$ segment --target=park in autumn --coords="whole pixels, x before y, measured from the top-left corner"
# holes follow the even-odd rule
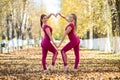
[[[120,0],[0,0],[0,80],[120,80]],[[74,49],[70,49],[70,50],[66,52],[68,65],[68,71],[64,73],[64,67],[61,53],[61,49],[69,42],[69,38],[66,36],[61,46],[57,49],[58,53],[56,61],[54,68],[54,71],[50,72],[44,72],[42,65],[42,50],[41,43],[45,35],[40,23],[40,16],[43,14],[49,15],[50,13],[55,14],[60,13],[67,17],[73,12],[77,17],[77,28],[75,33],[79,37],[80,43],[79,47],[80,61],[78,67],[78,71],[74,72],[70,71],[73,69],[75,60]],[[64,19],[59,16],[54,15],[49,18],[48,23],[52,28],[53,32],[52,33],[56,46],[59,44],[65,31],[65,29],[68,23]],[[53,53],[49,51],[47,54],[46,62],[46,66],[49,68],[52,60]]]

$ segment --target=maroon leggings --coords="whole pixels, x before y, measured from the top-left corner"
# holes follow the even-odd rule
[[[61,51],[62,57],[64,64],[65,67],[67,64],[67,57],[66,52],[73,48],[74,49],[75,61],[74,69],[77,69],[78,67],[79,62],[80,58],[79,53],[79,47],[80,41],[77,43],[69,42]]]
[[[58,53],[54,46],[50,43],[46,45],[49,45],[47,46],[43,46],[41,43],[42,49],[42,65],[44,70],[48,69],[46,67],[46,59],[48,51],[52,52],[53,53],[52,60],[52,65],[54,65],[57,57]]]

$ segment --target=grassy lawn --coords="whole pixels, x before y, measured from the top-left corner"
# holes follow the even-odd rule
[[[42,72],[41,59],[41,48],[29,48],[31,49],[26,49],[18,51],[13,52],[8,54],[9,53],[0,54],[0,80],[120,80],[120,54],[114,54],[102,52],[103,51],[90,50],[82,48],[81,47],[80,54],[81,54],[81,58],[79,66],[79,71],[76,73],[72,73],[71,70],[73,69],[74,63],[74,59],[73,50],[67,52],[68,56],[68,62],[69,70],[67,73],[63,73],[63,64],[60,52],[60,48],[59,50],[59,54],[56,63],[55,67],[55,71],[52,73],[44,73]],[[52,53],[49,52],[47,58],[47,66],[49,66],[51,62]]]

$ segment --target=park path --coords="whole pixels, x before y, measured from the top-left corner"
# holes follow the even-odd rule
[[[11,52],[13,53],[8,53],[0,54],[0,80],[120,80],[120,54],[116,54],[106,53],[101,51],[84,49],[85,48],[81,48],[80,53],[81,54],[81,58],[79,66],[79,71],[76,73],[72,73],[71,71],[74,65],[74,59],[73,50],[69,50],[71,51],[67,52],[68,56],[68,61],[69,69],[68,73],[63,73],[63,65],[60,52],[60,49],[58,49],[59,53],[56,63],[55,70],[53,73],[44,73],[42,72],[41,59],[41,48],[39,47],[34,47],[36,48],[31,48],[17,51]],[[49,66],[51,62],[52,53],[49,52],[47,58],[47,66]]]

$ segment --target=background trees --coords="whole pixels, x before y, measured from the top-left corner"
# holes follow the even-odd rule
[[[99,38],[107,38],[108,40],[108,44],[110,44],[112,50],[112,48],[114,48],[113,52],[117,52],[117,47],[116,47],[119,41],[118,36],[119,38],[120,32],[120,0],[82,0],[84,1],[78,0],[61,0],[61,10],[60,12],[66,16],[67,16],[71,13],[75,13],[77,15],[78,19],[77,28],[77,32],[78,36],[82,39],[91,39],[91,40]],[[40,6],[38,7],[35,6],[34,1],[30,0],[1,0],[0,3],[0,36],[5,35],[7,36],[6,40],[10,40],[14,38],[21,39],[28,39],[37,38],[41,39],[41,30],[39,20],[41,14],[44,13],[48,14],[46,10],[46,8],[42,1],[41,2]],[[57,40],[61,39],[62,33],[67,23],[66,21],[59,17],[60,18],[56,18],[52,17],[49,21],[49,23],[53,28],[53,35]],[[92,41],[88,41],[91,46],[92,49]]]
[[[71,13],[75,13],[77,15],[78,19],[78,28],[77,33],[80,38],[85,39],[91,39],[88,42],[88,43],[92,49],[93,45],[92,47],[93,43],[93,39],[96,38],[107,38],[107,42],[110,47],[109,46],[111,52],[111,50],[112,50],[116,52],[117,52],[116,49],[120,47],[114,47],[119,45],[118,44],[119,40],[115,38],[112,37],[119,36],[120,26],[120,21],[119,17],[120,11],[119,13],[120,9],[120,0],[86,0],[82,1],[78,0],[62,0],[61,9],[61,13],[65,14],[67,16]],[[66,23],[60,18],[60,23],[64,23],[62,24],[59,25],[61,26],[65,26]]]

